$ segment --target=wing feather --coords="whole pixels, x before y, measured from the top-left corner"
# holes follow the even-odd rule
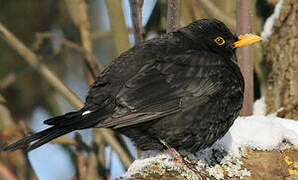
[[[223,72],[227,70],[223,59],[215,54],[213,55],[208,54],[208,60],[204,53],[188,53],[165,58],[157,62],[143,68],[125,83],[116,96],[116,101],[118,108],[112,117],[107,119],[98,126],[101,127],[107,127],[115,129],[147,122],[153,120],[197,106],[202,105],[208,101],[213,96],[221,94],[224,88],[223,83],[220,78]]]

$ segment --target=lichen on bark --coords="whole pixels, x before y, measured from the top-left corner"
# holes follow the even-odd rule
[[[293,119],[298,120],[298,22],[298,0],[284,0],[283,3],[279,18],[275,22],[272,31],[272,35],[270,36],[268,41],[264,43],[264,47],[265,61],[268,71],[267,82],[266,101],[267,109],[266,108],[267,113],[278,112],[277,116],[281,117]]]

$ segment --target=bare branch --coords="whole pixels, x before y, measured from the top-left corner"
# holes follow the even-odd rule
[[[10,73],[4,77],[4,78],[0,80],[0,91],[5,89],[16,80],[17,74],[18,73],[12,72]]]
[[[51,141],[50,143],[56,144],[67,145],[71,145],[78,146],[78,144],[73,138],[65,137],[67,136],[62,136],[58,138]]]
[[[71,91],[60,81],[56,75],[49,70],[46,66],[41,64],[38,60],[37,56],[20,41],[9,31],[6,29],[4,25],[0,22],[0,36],[27,61],[27,63],[31,66],[47,80],[69,103],[74,107],[78,109],[79,109],[83,106],[83,102]]]
[[[99,69],[98,64],[92,56],[92,43],[90,33],[90,23],[88,19],[87,9],[87,5],[85,1],[86,0],[65,0],[69,12],[71,16],[73,21],[79,29],[80,31],[81,39],[83,48],[88,52],[85,56],[86,67],[88,68],[89,72],[85,72],[87,73],[87,76],[90,72],[94,80],[98,75],[99,73]]]
[[[215,18],[217,18],[224,22],[226,25],[234,31],[236,30],[236,25],[235,21],[219,9],[209,0],[197,0],[201,5],[204,10],[210,15]]]
[[[17,177],[14,176],[11,171],[0,162],[0,175],[1,179],[10,180],[17,180]]]
[[[119,0],[105,0],[107,7],[110,20],[110,24],[115,44],[118,54],[119,55],[125,51],[130,48],[130,44],[128,34],[129,36],[129,32],[126,26],[124,16],[122,7],[122,3],[119,3]]]
[[[97,164],[98,168],[97,166],[99,176],[98,178],[99,180],[103,180],[107,178],[104,177],[107,177],[106,165],[105,152],[106,143],[101,135],[96,131],[100,131],[98,129],[94,129],[93,132],[93,137],[95,144],[96,148]],[[110,155],[109,157],[111,157]]]
[[[110,31],[100,31],[96,30],[92,32],[91,33],[91,39],[103,38],[112,37],[113,35],[114,34]],[[133,31],[133,29],[131,28],[126,28],[128,33],[134,32]],[[141,32],[143,33],[145,32],[145,28],[144,30],[143,26]]]
[[[83,151],[79,148],[77,148],[77,162],[78,174],[79,180],[84,180],[86,176],[86,160],[83,154]]]
[[[142,12],[143,0],[129,0],[130,6],[131,17],[133,25],[133,30],[134,34],[135,44],[137,44],[143,41],[142,23]]]
[[[62,96],[66,100],[71,104],[74,108],[79,109],[84,105],[82,101],[68,88],[64,85],[62,81],[55,75],[44,65],[39,62],[37,56],[20,41],[9,31],[5,28],[3,24],[0,21],[0,37],[1,37],[14,49],[25,59],[27,63],[31,66],[42,76],[47,80],[49,84],[53,86]],[[123,161],[125,162],[125,166],[128,167],[128,163],[129,165],[133,160],[132,156],[130,154],[126,154],[125,152],[114,137],[110,137],[111,131],[106,129],[103,129],[99,131],[101,132],[101,133],[107,141],[106,142],[111,145],[112,148],[116,148],[115,151],[121,153],[119,156],[123,157]]]
[[[97,159],[95,154],[92,150],[91,152],[89,152],[87,160],[86,178],[84,179],[89,180],[96,180],[98,175],[97,172]]]
[[[106,129],[102,129],[100,132],[105,140],[116,152],[118,154],[121,161],[126,170],[127,170],[130,165],[133,161],[134,159],[131,154],[127,154],[125,150],[123,149],[121,145],[113,135],[113,132],[109,131]]]
[[[241,114],[244,115],[251,115],[252,113],[253,99],[253,64],[254,64],[252,56],[252,48],[249,46],[245,46],[238,49],[239,65],[243,74],[245,82],[244,101],[242,110]],[[237,19],[236,17],[237,23],[237,34],[242,34],[251,33],[252,29],[251,22],[251,0],[237,0],[237,6],[236,11]]]
[[[33,49],[38,49],[40,45],[44,40],[44,39],[48,38],[57,40],[61,41],[64,45],[81,53],[85,53],[84,54],[92,59],[92,62],[96,63],[96,67],[97,65],[101,71],[102,70],[104,69],[104,66],[94,57],[92,53],[88,52],[85,48],[73,42],[58,35],[50,32],[41,32],[36,34],[36,39],[33,45]]]
[[[179,23],[180,5],[180,0],[168,0],[167,9],[167,33],[170,32],[172,32],[178,29],[179,27]]]

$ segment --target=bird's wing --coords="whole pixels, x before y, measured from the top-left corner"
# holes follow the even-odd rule
[[[117,107],[115,112],[112,117],[99,124],[99,127],[120,128],[145,122],[181,111],[184,111],[195,106],[201,105],[208,101],[211,97],[218,95],[225,90],[222,79],[222,75],[225,74],[230,73],[223,58],[213,53],[199,52],[189,52],[189,53],[172,56],[168,56],[158,60],[155,63],[145,66],[137,73],[125,83],[117,95],[116,100]]]

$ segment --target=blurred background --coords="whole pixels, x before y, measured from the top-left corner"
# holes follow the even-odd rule
[[[279,116],[298,120],[298,71],[297,0],[248,0],[249,6],[241,5],[241,0],[220,1],[216,0],[191,0],[179,1],[179,7],[171,10],[173,14],[169,14],[169,6],[170,0],[72,0],[16,0],[10,1],[0,0],[0,143],[1,147],[33,132],[39,131],[47,127],[42,120],[80,108],[86,96],[89,84],[93,82],[96,75],[116,57],[140,41],[158,37],[170,30],[169,17],[176,16],[174,29],[185,26],[197,19],[206,18],[217,18],[221,20],[235,33],[241,32],[241,24],[247,25],[247,33],[261,34],[264,39],[263,43],[256,44],[249,48],[250,55],[249,65],[244,65],[244,70],[249,69],[246,85],[249,91],[248,104],[241,114],[246,115],[251,115],[251,105],[256,99],[265,98],[267,113],[278,111]],[[138,155],[138,151],[127,138],[107,130],[90,129],[69,134],[28,153],[19,150],[11,153],[0,152],[0,179],[40,179],[44,180],[81,179],[111,179],[121,176]],[[245,10],[249,18],[245,18]],[[242,58],[240,53],[240,64]]]

